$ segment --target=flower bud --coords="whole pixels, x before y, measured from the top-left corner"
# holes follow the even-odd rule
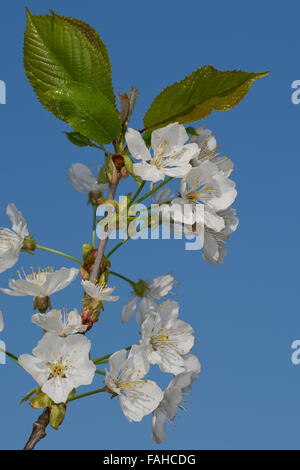
[[[26,237],[23,242],[23,244],[21,250],[22,251],[26,252],[30,254],[33,254],[36,247],[36,244],[34,240],[33,239],[33,235]]]
[[[98,309],[94,309],[94,310],[90,307],[89,306],[85,306],[82,311],[81,318],[82,316],[82,324],[88,326],[87,331],[89,331],[92,327],[95,322],[97,322],[100,315],[100,310]]]
[[[114,154],[113,156],[112,154],[112,159],[115,167],[118,172],[122,171],[121,170],[124,166],[124,159],[122,155],[118,154]]]
[[[140,279],[139,280],[139,281],[135,283],[134,284],[133,286],[135,294],[139,297],[145,297],[149,291],[150,290],[147,284],[144,280]]]
[[[98,206],[98,200],[102,197],[102,193],[103,194],[101,190],[92,190],[94,191],[90,191],[88,195],[88,204],[92,204],[94,206]]]
[[[34,297],[34,309],[38,309],[40,312],[41,313],[45,313],[49,307],[50,310],[51,308],[50,297],[48,296],[38,296]]]
[[[128,172],[126,168],[124,167],[126,166],[122,167],[120,173],[123,178],[127,178],[128,176]]]
[[[112,156],[110,156],[107,163],[107,177],[109,182],[114,185],[117,184],[118,180],[118,171],[113,160]]]

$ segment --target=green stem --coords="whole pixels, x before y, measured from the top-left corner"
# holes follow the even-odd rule
[[[105,372],[98,370],[94,371],[97,373],[105,376],[107,374]],[[107,362],[109,361],[104,361]]]
[[[83,262],[76,258],[63,252],[58,251],[53,249],[36,244],[35,247],[35,248],[50,252],[67,258],[72,260],[80,264],[84,263]]]
[[[131,238],[129,237],[127,237],[127,238],[123,240],[112,249],[106,256],[106,258],[108,258],[119,248]]]
[[[21,399],[20,404],[24,403],[25,401],[29,400],[29,397],[30,399],[32,395],[37,392],[37,387],[33,389],[28,393]]]
[[[2,351],[4,353],[19,365],[20,365],[18,361],[18,358],[16,356],[9,352],[5,350],[0,347],[0,351]]]
[[[109,273],[117,277],[118,277],[127,282],[132,286],[136,283],[135,282],[124,276],[118,273],[111,271],[109,271]]]
[[[128,205],[128,209],[130,207],[137,198],[143,189],[145,185],[146,181],[143,181],[139,187],[137,191],[130,201]]]
[[[96,365],[101,363],[103,361],[110,358],[110,356],[114,353],[111,353],[109,354],[96,359],[93,361]],[[126,349],[127,351],[131,349],[133,347],[131,346],[133,345],[129,346],[123,349]]]
[[[154,188],[141,198],[135,202],[138,204],[147,198],[158,190],[169,182],[174,178],[172,177],[168,177],[167,179],[158,185],[154,187]]]
[[[104,388],[99,389],[89,392],[80,395],[74,396],[76,397],[70,398],[67,402],[67,403],[84,397],[99,393],[104,392],[106,391],[106,387],[102,387]]]

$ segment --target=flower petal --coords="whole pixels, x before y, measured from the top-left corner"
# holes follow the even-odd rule
[[[138,298],[135,296],[126,303],[123,308],[121,313],[121,317],[123,324],[128,324],[136,308]]]
[[[151,160],[151,155],[140,133],[140,132],[137,131],[131,128],[129,128],[126,133],[125,137],[130,153],[132,154],[135,159],[147,161]]]
[[[12,230],[18,234],[19,236],[23,238],[23,239],[29,235],[27,224],[21,212],[16,208],[15,204],[11,203],[7,206],[7,214],[12,224]]]

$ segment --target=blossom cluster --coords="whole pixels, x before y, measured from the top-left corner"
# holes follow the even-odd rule
[[[122,411],[128,420],[137,422],[152,412],[152,433],[154,441],[161,444],[166,438],[166,422],[174,420],[184,398],[197,378],[201,368],[198,358],[191,351],[195,341],[193,328],[179,317],[179,303],[167,297],[177,282],[171,273],[146,281],[141,279],[135,282],[110,270],[110,262],[105,258],[99,275],[93,280],[93,267],[96,262],[97,251],[94,245],[84,245],[82,261],[66,256],[80,263],[80,268],[33,269],[28,274],[22,267],[18,272],[18,279],[9,279],[8,288],[1,287],[0,292],[12,296],[32,296],[33,308],[39,311],[31,316],[32,323],[43,329],[43,335],[31,354],[21,354],[18,359],[19,364],[34,378],[38,385],[35,393],[46,395],[50,401],[48,406],[65,404],[77,397],[77,387],[92,384],[96,371],[105,376],[103,391],[114,397],[118,396]],[[232,161],[218,154],[216,140],[210,131],[201,127],[189,137],[184,126],[174,123],[152,132],[151,139],[152,154],[140,132],[128,128],[125,137],[127,147],[123,155],[114,155],[113,172],[121,164],[119,179],[129,176],[122,162],[131,155],[137,162],[132,162],[132,174],[140,183],[139,194],[146,182],[150,182],[150,193],[154,202],[165,207],[158,223],[163,224],[165,219],[171,220],[174,232],[183,231],[187,235],[200,237],[204,260],[215,265],[223,262],[226,252],[225,241],[238,225],[238,220],[232,205],[236,197],[235,183],[229,178],[233,169]],[[133,346],[115,352],[95,360],[91,360],[91,342],[86,335],[98,318],[105,302],[119,302],[119,296],[113,294],[115,288],[107,284],[111,273],[130,283],[133,295],[120,310],[122,324],[127,325],[134,314],[140,329],[140,337]],[[40,247],[29,234],[27,224],[21,212],[12,203],[7,206],[7,214],[12,223],[12,229],[4,228],[0,230],[0,273],[17,264],[21,251],[32,253]],[[72,186],[80,192],[88,194],[94,209],[108,202],[104,195],[113,182],[105,183],[85,165],[76,162],[68,171],[68,178]],[[81,314],[76,308],[69,312],[64,309],[51,309],[51,296],[67,287],[77,279],[80,272],[83,294]],[[172,379],[164,392],[156,382],[147,378],[152,365],[157,365],[162,373],[172,374]],[[179,193],[174,195],[171,188],[157,183],[167,181],[180,178]],[[105,214],[101,222],[109,236],[107,227],[109,215]],[[96,366],[108,363],[106,372],[99,371]],[[4,327],[3,317],[0,311],[0,332]],[[119,206],[113,216],[116,220],[121,212]],[[47,249],[59,254],[63,253]]]

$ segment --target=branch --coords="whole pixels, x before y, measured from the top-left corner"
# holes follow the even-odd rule
[[[50,410],[47,406],[39,417],[35,423],[34,421],[32,432],[23,450],[33,450],[36,444],[42,439],[46,436],[46,434],[45,430],[48,424],[49,424],[50,414]]]
[[[105,238],[101,239],[99,243],[97,254],[95,260],[90,277],[90,281],[94,281],[94,279],[98,279],[99,272],[101,263],[104,253],[108,240],[109,236],[107,232]],[[109,190],[108,197],[109,201],[114,199],[117,186],[117,182],[116,184],[109,184]]]

